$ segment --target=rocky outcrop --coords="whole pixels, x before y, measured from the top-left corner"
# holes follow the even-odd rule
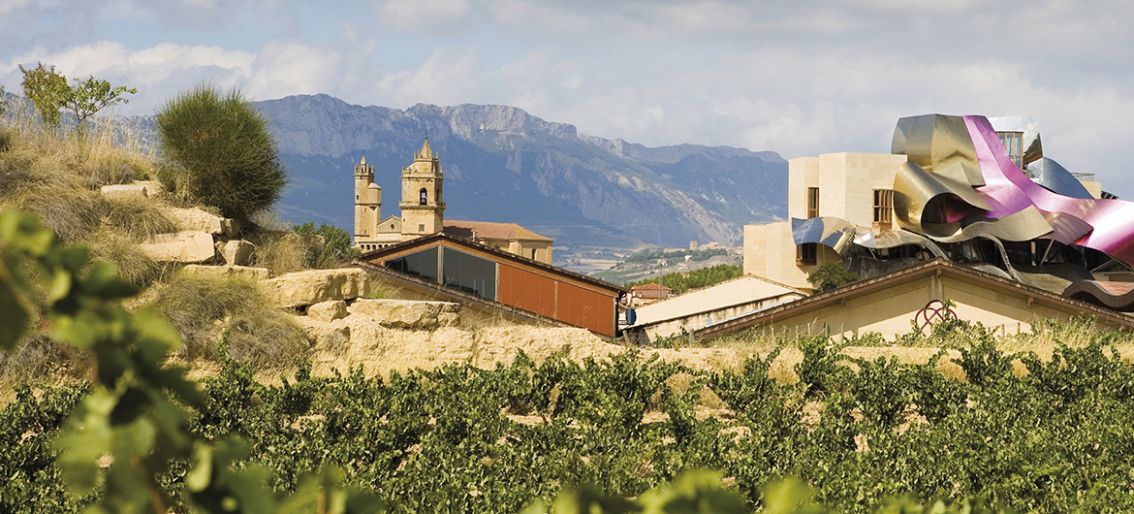
[[[199,263],[213,260],[216,253],[212,237],[209,233],[198,231],[182,231],[174,233],[154,235],[139,245],[143,253],[153,260],[160,262]]]
[[[181,273],[186,274],[219,278],[227,278],[236,277],[245,278],[251,280],[265,280],[270,278],[271,272],[266,268],[261,268],[229,265],[217,266],[200,265],[190,264],[182,268]]]
[[[156,197],[164,193],[165,189],[160,182],[154,181],[134,181],[128,184],[117,184],[101,186],[100,191],[104,196],[118,198],[128,197],[139,198]]]
[[[197,231],[215,235],[231,236],[235,234],[236,228],[233,220],[216,215],[199,208],[183,208],[167,206],[162,206],[161,210],[174,224],[181,231]]]
[[[325,301],[355,299],[369,288],[369,275],[363,270],[356,268],[343,268],[326,270],[310,270],[284,274],[262,282],[261,286],[266,296],[276,302],[280,307],[295,308],[308,306]]]
[[[144,185],[132,184],[115,184],[101,186],[100,193],[105,196],[111,198],[145,198],[148,196],[146,187]]]
[[[450,302],[401,300],[395,299],[359,299],[349,306],[350,313],[368,316],[377,321],[384,327],[414,330],[433,330],[441,327],[456,326],[459,322],[459,304]]]
[[[227,264],[235,266],[246,266],[251,262],[251,258],[256,246],[248,241],[240,240],[232,240],[225,242],[217,242],[217,248],[218,252]]]
[[[313,319],[320,321],[329,322],[346,317],[348,314],[348,308],[345,302],[341,300],[336,300],[332,301],[322,302],[307,307],[307,316]]]

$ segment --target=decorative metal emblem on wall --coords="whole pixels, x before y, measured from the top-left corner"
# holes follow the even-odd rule
[[[939,323],[958,319],[956,313],[947,305],[939,300],[931,300],[921,309],[915,314],[914,321],[920,332],[925,333],[927,329]]]

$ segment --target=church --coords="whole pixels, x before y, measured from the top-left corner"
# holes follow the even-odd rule
[[[433,152],[427,138],[419,151],[414,154],[412,163],[402,170],[401,216],[391,215],[383,219],[381,215],[382,190],[374,181],[374,169],[363,156],[354,168],[355,204],[354,245],[363,252],[370,252],[408,241],[442,233],[448,236],[466,240],[547,264],[552,264],[553,240],[514,223],[508,223],[444,219],[443,173],[438,155]]]

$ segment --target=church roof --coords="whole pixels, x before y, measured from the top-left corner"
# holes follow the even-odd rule
[[[553,240],[532,231],[520,225],[513,223],[507,223],[463,220],[444,220],[444,233],[455,237],[469,239],[475,238],[488,239],[539,241],[553,242]]]

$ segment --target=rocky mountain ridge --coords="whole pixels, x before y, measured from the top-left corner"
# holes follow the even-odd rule
[[[269,121],[292,181],[280,206],[288,219],[317,219],[349,228],[352,217],[350,197],[352,164],[363,154],[376,166],[377,182],[384,189],[383,215],[397,212],[400,172],[426,136],[439,154],[446,177],[447,217],[517,222],[565,243],[628,247],[643,243],[681,246],[692,240],[738,243],[742,224],[782,217],[786,208],[786,162],[775,152],[755,152],[739,148],[680,145],[653,148],[638,144],[580,134],[574,125],[543,120],[515,107],[492,105],[441,106],[418,104],[403,110],[384,107],[352,105],[328,95],[302,95],[253,103]]]

